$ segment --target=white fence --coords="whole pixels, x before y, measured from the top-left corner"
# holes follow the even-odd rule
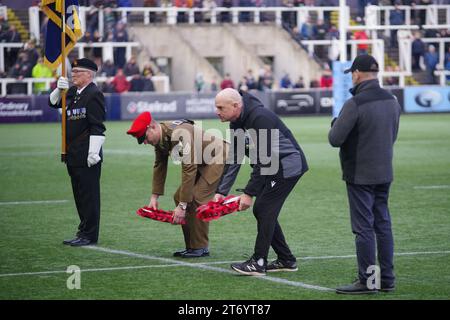
[[[24,78],[20,80],[13,78],[0,78],[1,96],[6,96],[7,92],[7,84],[27,84],[26,95],[30,95],[33,94],[33,84],[40,84],[44,83],[46,91],[50,90],[51,84],[56,81],[54,78]],[[170,87],[169,78],[166,76],[153,76],[151,79],[154,85],[156,92],[166,93],[170,92]],[[95,77],[95,83],[100,84],[110,81],[114,78],[112,77]],[[133,77],[127,77],[127,80],[131,80]]]

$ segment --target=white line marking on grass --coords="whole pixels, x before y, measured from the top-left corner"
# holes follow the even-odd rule
[[[152,265],[136,266],[114,267],[102,268],[98,268],[84,269],[80,268],[80,272],[98,272],[105,271],[128,270],[135,269],[158,268],[162,268],[178,266],[179,265],[173,264],[169,265]],[[0,274],[0,277],[24,276],[31,275],[44,275],[51,274],[66,273],[66,270],[58,270],[56,271],[50,271],[36,272],[14,273],[4,274]]]
[[[181,267],[185,265],[178,263],[173,263],[171,264],[152,265],[134,266],[115,267],[99,268],[81,269],[80,272],[100,272],[105,271],[128,270],[137,269],[158,268],[177,267]],[[57,270],[55,271],[29,272],[20,273],[16,273],[0,274],[0,278],[3,277],[24,276],[35,275],[42,275],[53,274],[66,273],[66,270]],[[343,255],[341,256],[327,256],[307,257],[303,257],[297,259],[299,260],[313,260],[332,259],[336,259],[355,258],[357,255]],[[394,254],[397,256],[411,256],[418,255],[441,254],[450,254],[450,251],[432,251],[428,252],[407,252]],[[241,262],[242,261],[215,261],[199,263],[189,263],[195,265],[208,265],[227,264]]]
[[[231,274],[237,275],[235,271],[210,266],[200,263],[192,263],[184,262],[172,259],[153,256],[135,253],[127,251],[117,250],[107,248],[92,246],[87,246],[83,248],[99,251],[107,253],[124,255],[139,258],[151,260],[155,260],[164,262],[168,262],[182,266],[201,269],[205,270]],[[334,289],[313,285],[307,284],[300,282],[292,281],[274,277],[268,276],[260,276],[255,279],[259,279],[293,286],[322,291],[334,291]]]
[[[433,185],[431,186],[415,186],[414,189],[450,189],[450,185]]]
[[[39,204],[48,204],[65,203],[69,201],[67,200],[46,200],[44,201],[23,201],[5,202],[0,202],[0,205],[22,205]]]

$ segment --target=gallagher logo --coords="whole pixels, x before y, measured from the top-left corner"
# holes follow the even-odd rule
[[[426,90],[419,93],[415,96],[415,102],[420,106],[426,108],[430,108],[439,104],[442,100],[442,96],[439,92],[431,90]]]

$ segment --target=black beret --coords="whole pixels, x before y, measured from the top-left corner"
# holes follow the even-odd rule
[[[88,69],[96,72],[98,71],[98,67],[97,67],[96,63],[89,59],[85,58],[80,58],[82,59],[77,59],[72,62],[72,68],[76,68],[75,67]]]

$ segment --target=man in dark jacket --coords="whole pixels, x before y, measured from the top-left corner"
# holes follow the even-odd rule
[[[64,245],[79,246],[92,245],[97,243],[99,234],[100,208],[100,181],[102,156],[102,146],[105,140],[104,133],[106,129],[104,125],[105,117],[105,106],[104,97],[102,93],[93,82],[97,68],[96,64],[91,60],[83,58],[76,60],[72,63],[72,78],[74,86],[70,87],[67,78],[62,77],[58,79],[57,87],[51,94],[49,100],[50,107],[61,108],[61,91],[68,89],[67,93],[66,128],[67,146],[66,159],[67,169],[70,176],[76,206],[80,220],[78,231],[74,239],[62,241]]]
[[[358,267],[358,280],[354,283],[337,289],[337,293],[350,294],[375,293],[380,289],[384,291],[392,291],[395,287],[395,281],[393,259],[393,238],[391,226],[391,221],[388,205],[389,188],[393,178],[393,145],[397,137],[399,123],[400,107],[395,97],[380,87],[377,79],[378,63],[371,55],[361,55],[356,58],[351,67],[345,73],[352,72],[352,80],[354,87],[350,90],[354,97],[345,103],[338,117],[333,120],[331,129],[328,136],[330,144],[335,147],[340,147],[340,157],[343,174],[343,179],[346,183],[349,202],[352,228],[355,238]],[[379,270],[376,264],[376,247],[381,270],[381,280]],[[375,279],[375,285],[371,282]]]
[[[239,210],[245,210],[252,205],[252,198],[257,197],[252,211],[257,221],[257,236],[253,256],[247,261],[230,265],[232,269],[242,274],[249,275],[263,275],[272,271],[297,271],[296,258],[289,249],[278,221],[279,214],[286,199],[295,186],[302,175],[309,169],[303,152],[292,134],[278,116],[268,109],[255,97],[247,93],[240,93],[234,89],[228,88],[218,93],[215,100],[218,115],[222,122],[229,121],[233,142],[221,182],[217,190],[215,201],[227,195],[236,177],[242,159],[245,154],[245,142],[246,138],[250,139],[254,148],[250,150],[250,161],[253,165],[253,171],[244,192],[240,197],[240,205]],[[278,259],[267,265],[267,259],[270,246],[274,249]]]

